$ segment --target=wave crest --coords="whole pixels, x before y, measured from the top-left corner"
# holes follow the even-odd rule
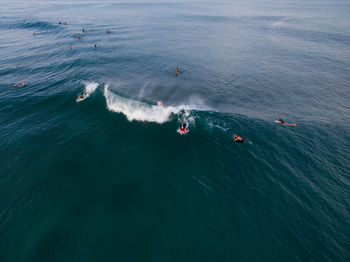
[[[129,121],[133,121],[133,120],[149,122],[163,123],[169,121],[172,114],[177,114],[181,111],[190,109],[187,107],[182,105],[180,106],[166,106],[150,105],[143,102],[130,99],[119,96],[110,91],[106,85],[104,89],[104,94],[108,110],[115,112],[121,113],[125,115]]]

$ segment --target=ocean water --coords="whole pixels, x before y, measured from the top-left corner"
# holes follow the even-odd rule
[[[346,0],[279,1],[275,0],[201,1],[12,1],[4,0],[0,7],[0,261],[320,261],[350,261],[350,2]],[[185,118],[190,130],[185,136],[176,132]],[[238,144],[233,142],[232,135],[236,133],[252,143]],[[283,126],[275,122],[278,117],[297,126]],[[77,97],[85,92],[89,94],[83,101],[76,102]],[[174,75],[177,66],[181,72],[179,76]],[[23,86],[13,87],[23,81],[27,83]],[[165,105],[156,106],[159,99]]]

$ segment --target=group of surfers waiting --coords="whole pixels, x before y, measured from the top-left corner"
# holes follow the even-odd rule
[[[80,40],[82,39],[82,36],[74,35],[74,38],[78,38],[76,39]],[[83,33],[87,34],[88,32],[88,30],[84,28],[82,30]],[[62,23],[60,20],[59,24],[62,25],[67,25],[67,22]],[[71,44],[68,45],[69,49],[73,49],[72,48]],[[110,30],[107,30],[106,33],[109,33],[107,34],[111,33]],[[94,48],[97,48],[97,44],[94,44]],[[36,33],[33,34],[36,35]]]

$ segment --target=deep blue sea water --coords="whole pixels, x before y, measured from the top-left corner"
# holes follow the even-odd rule
[[[203,1],[13,1],[4,0],[0,5],[0,261],[320,261],[350,261],[350,2],[346,0],[279,1],[275,0]],[[185,117],[190,131],[185,136],[176,132]],[[238,144],[233,142],[232,135],[236,133],[252,143]],[[274,122],[278,117],[297,126],[284,126]],[[90,95],[78,104],[75,99],[87,90]],[[179,76],[174,75],[177,66],[181,72]],[[13,87],[23,81],[27,83],[23,86]],[[165,105],[156,106],[159,99]]]

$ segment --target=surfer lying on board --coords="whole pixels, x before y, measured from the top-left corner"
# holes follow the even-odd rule
[[[87,92],[83,92],[85,93],[79,96],[78,95],[78,99],[83,99],[89,94]]]
[[[280,118],[278,118],[278,123],[291,126],[296,126],[296,124],[294,123],[292,124],[285,122]]]
[[[187,127],[186,123],[183,123],[181,127],[180,128],[180,132],[182,133],[186,133],[187,131]]]
[[[233,136],[234,141],[238,143],[244,143],[245,142],[243,138],[236,134]]]
[[[15,84],[12,86],[16,87],[23,86],[27,83],[24,81],[22,83],[18,84]]]

